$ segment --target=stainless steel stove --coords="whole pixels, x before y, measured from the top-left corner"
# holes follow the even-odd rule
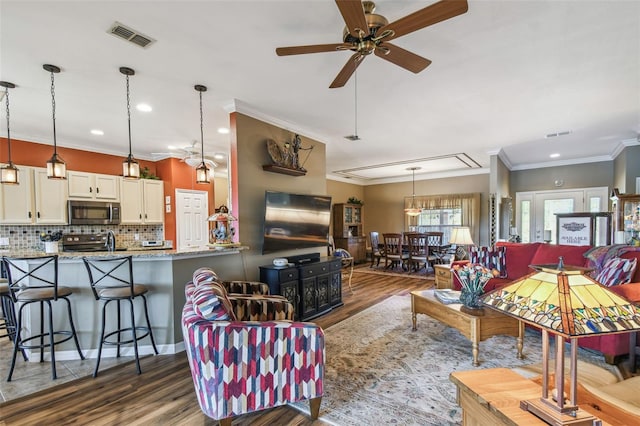
[[[107,242],[108,234],[67,234],[62,236],[62,249],[66,252],[75,252],[73,251],[81,252],[108,251]]]

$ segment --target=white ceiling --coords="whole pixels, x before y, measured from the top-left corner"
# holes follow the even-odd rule
[[[342,89],[327,88],[352,52],[337,52],[277,57],[275,47],[341,42],[344,23],[334,1],[243,1],[0,1],[0,78],[19,86],[10,93],[12,138],[53,144],[49,74],[41,68],[46,62],[63,68],[56,76],[56,124],[58,145],[123,155],[128,152],[125,81],[118,68],[125,65],[137,71],[130,81],[132,105],[143,101],[154,106],[150,114],[132,109],[133,156],[153,160],[152,152],[166,152],[169,145],[184,147],[200,140],[198,97],[193,84],[204,84],[210,89],[203,95],[205,152],[227,152],[229,136],[216,133],[217,127],[229,127],[228,110],[238,110],[327,144],[327,175],[366,184],[412,177],[407,167],[420,166],[415,179],[487,171],[490,153],[499,153],[512,169],[612,159],[623,145],[635,144],[640,130],[640,1],[560,1],[470,0],[467,13],[393,40],[396,45],[434,61],[423,72],[415,75],[375,56],[367,57],[357,71],[357,133],[361,140],[352,142],[343,137],[356,133],[354,77]],[[432,0],[378,0],[376,12],[393,21],[430,4]],[[106,33],[116,20],[158,41],[144,49]],[[571,134],[547,139],[544,135],[571,130]],[[92,136],[89,131],[96,128],[104,131],[104,136]],[[6,136],[6,124],[2,119],[0,130]],[[550,160],[552,152],[561,156]]]

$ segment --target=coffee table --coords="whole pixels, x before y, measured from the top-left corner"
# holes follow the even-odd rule
[[[481,315],[474,315],[461,311],[462,304],[444,304],[435,297],[434,290],[411,291],[411,297],[413,331],[417,331],[417,314],[424,314],[460,331],[472,344],[472,366],[478,366],[479,343],[495,335],[507,335],[517,337],[517,358],[522,359],[524,328],[524,323],[501,313],[488,308],[484,308]]]

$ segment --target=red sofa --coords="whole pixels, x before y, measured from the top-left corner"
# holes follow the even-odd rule
[[[534,271],[528,265],[537,264],[553,264],[558,262],[558,258],[562,255],[565,265],[588,267],[592,266],[584,254],[592,247],[584,246],[553,245],[544,243],[523,243],[497,242],[496,247],[506,246],[505,258],[507,278],[491,278],[485,287],[485,291],[490,291],[502,287]],[[619,361],[618,357],[629,353],[629,334],[624,334],[587,337],[578,339],[579,346],[596,350],[602,353],[609,364]],[[609,287],[612,291],[635,303],[640,305],[640,250],[623,253],[620,257],[631,259],[638,258],[638,266],[630,283]],[[461,286],[457,276],[453,273],[453,282],[454,288],[459,290]],[[463,264],[468,261],[460,261],[453,264]]]

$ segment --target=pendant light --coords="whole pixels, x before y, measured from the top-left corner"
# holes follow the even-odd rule
[[[207,91],[207,87],[202,85],[194,85],[195,90],[199,92],[200,119],[201,146],[201,161],[200,165],[196,169],[196,183],[203,184],[209,184],[209,170],[204,160],[203,126],[202,92]]]
[[[15,88],[15,84],[5,81],[0,81],[0,86],[5,88],[6,119],[7,123],[7,133],[8,155],[8,163],[0,169],[0,183],[5,184],[18,184],[18,168],[12,163],[11,156],[10,122],[9,89]]]
[[[57,153],[57,146],[55,116],[56,105],[55,98],[55,89],[54,74],[61,72],[60,68],[54,65],[44,64],[43,67],[46,71],[50,72],[51,80],[52,111],[53,129],[53,143],[54,149],[52,157],[47,163],[47,177],[50,179],[66,179],[66,165],[64,161]]]
[[[411,167],[406,170],[411,170],[412,172],[412,179],[413,183],[412,198],[410,207],[405,209],[405,213],[409,216],[416,216],[420,215],[422,210],[419,208],[415,207],[415,171],[421,169],[421,167]]]
[[[123,177],[130,179],[140,179],[140,168],[138,162],[133,158],[132,154],[131,131],[130,106],[129,76],[135,75],[135,71],[133,69],[126,67],[120,67],[119,71],[126,76],[126,90],[127,108],[128,130],[128,134],[129,152],[128,156],[123,163]]]

